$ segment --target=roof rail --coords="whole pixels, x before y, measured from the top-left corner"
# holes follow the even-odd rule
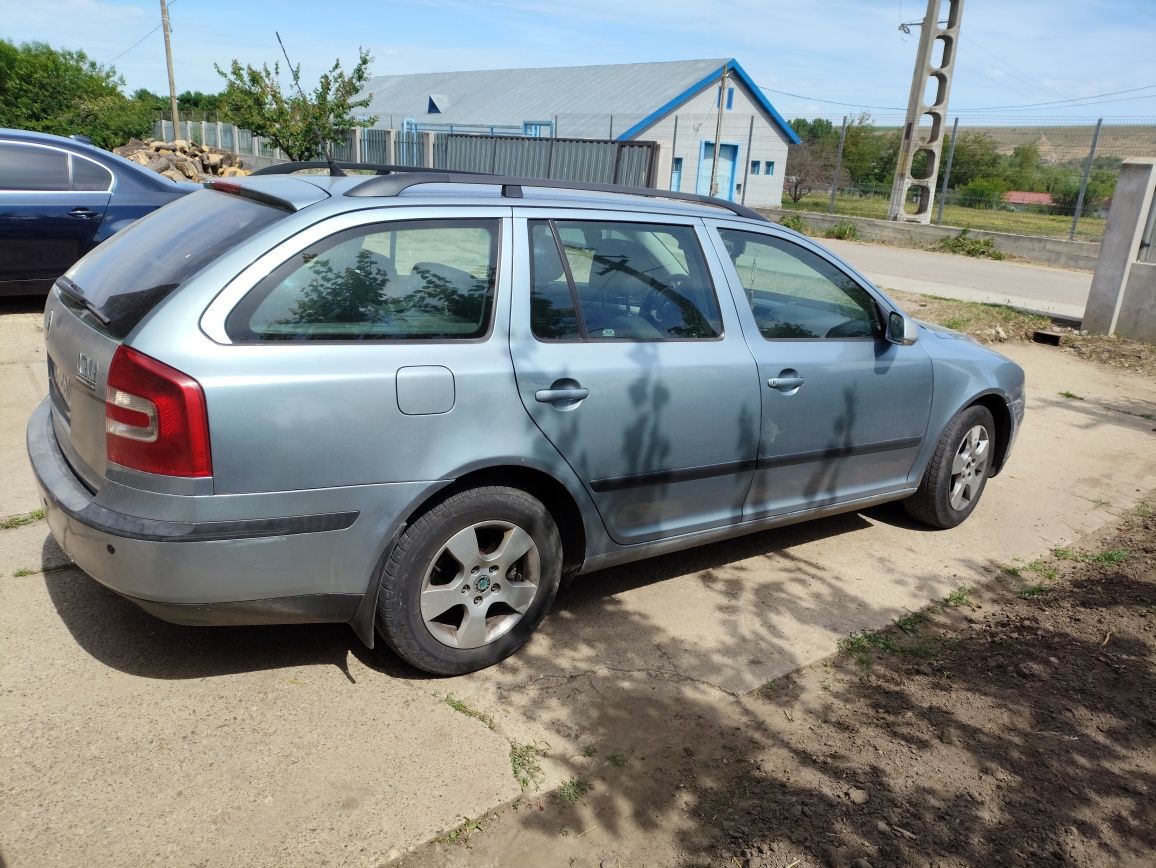
[[[345,195],[354,197],[395,196],[412,187],[427,184],[484,184],[501,186],[503,196],[509,198],[523,198],[522,187],[599,192],[683,201],[725,209],[738,216],[768,222],[767,217],[745,206],[725,200],[701,195],[646,187],[494,175],[446,170],[434,170],[409,167],[403,167],[369,179],[347,191]]]
[[[331,166],[327,161],[291,161],[283,163],[275,164],[253,171],[250,176],[280,175],[289,174],[302,170],[319,169],[329,170]],[[396,173],[409,172],[426,172],[431,171],[422,167],[402,166],[398,165],[358,162],[334,161],[332,164],[342,169],[351,169],[361,171],[372,171],[378,176]],[[476,174],[468,172],[459,172],[458,174]]]

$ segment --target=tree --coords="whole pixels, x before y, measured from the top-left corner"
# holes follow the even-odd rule
[[[1069,214],[1074,213],[1082,180],[1082,172],[1074,169],[1058,173],[1052,178],[1048,186],[1048,192],[1052,195],[1053,203],[1062,213]],[[1100,209],[1104,200],[1113,195],[1117,177],[1112,171],[1097,169],[1090,173],[1081,212],[1081,216]]]
[[[805,196],[818,189],[829,189],[834,173],[835,156],[837,143],[820,141],[812,143],[807,142],[789,147],[786,169],[784,176],[784,192],[796,204]],[[843,169],[839,183],[844,184],[848,175]]]
[[[288,69],[292,85],[287,94],[282,89],[279,64],[275,63],[271,70],[266,63],[259,69],[234,59],[228,72],[215,65],[216,70],[227,82],[220,101],[221,112],[232,122],[270,140],[293,160],[306,160],[317,156],[327,144],[343,140],[351,129],[372,125],[376,117],[354,117],[355,110],[369,106],[370,94],[356,100],[369,77],[370,53],[359,48],[359,61],[348,75],[343,71],[339,60],[322,76],[312,94],[305,95],[300,87],[300,65]]]
[[[1001,160],[997,141],[987,133],[975,131],[965,131],[958,135],[952,163],[952,169],[950,181],[953,188],[962,187],[979,178],[992,178],[1000,174],[999,169]]]
[[[18,128],[64,135],[87,134],[97,146],[109,148],[122,144],[130,137],[146,135],[152,123],[151,109],[146,103],[126,98],[121,90],[123,82],[114,69],[97,64],[81,51],[57,50],[40,41],[18,45],[0,39],[0,126]]]

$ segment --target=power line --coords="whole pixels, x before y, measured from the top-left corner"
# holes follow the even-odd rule
[[[1036,89],[1047,91],[1059,97],[1063,97],[1062,93],[1036,80],[1026,73],[1009,63],[998,55],[978,43],[967,35],[962,38],[973,47],[994,60],[998,68]]]
[[[136,42],[105,63],[104,66],[111,66],[114,62],[133,50],[144,42],[161,28],[163,24],[158,24]],[[168,4],[170,7],[177,4],[178,0],[173,0]]]
[[[959,113],[969,113],[1014,110],[1048,107],[1065,107],[1072,108],[1141,99],[1156,98],[1156,93],[1118,99],[1100,99],[1156,88],[1155,83],[1139,87],[1123,90],[1043,102],[1009,105],[953,109]],[[906,111],[905,107],[883,106],[829,100],[757,85],[761,90],[781,95],[809,101],[845,107],[893,111]]]

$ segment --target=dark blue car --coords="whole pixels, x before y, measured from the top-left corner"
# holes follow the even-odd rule
[[[198,184],[179,184],[121,157],[76,140],[37,132],[0,129],[0,296],[47,293],[54,281],[92,248],[138,218],[198,188]]]

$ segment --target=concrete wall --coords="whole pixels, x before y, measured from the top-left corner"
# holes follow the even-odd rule
[[[730,81],[735,90],[731,109],[724,109],[720,143],[737,145],[735,199],[749,206],[778,207],[782,202],[783,174],[786,168],[788,143],[783,133],[739,81],[731,77]],[[718,87],[711,86],[690,100],[673,113],[637,135],[636,139],[656,141],[668,148],[672,160],[682,158],[681,192],[697,192],[699,185],[698,176],[704,142],[713,142],[716,130]],[[751,160],[758,160],[761,168],[768,160],[774,163],[773,175],[749,175],[747,171]],[[656,178],[657,187],[670,188],[670,173]],[[720,195],[725,197],[728,190],[720,176]],[[703,191],[707,190],[710,182],[704,182]],[[751,124],[754,116],[753,135]]]
[[[1093,271],[1100,253],[1100,243],[1020,235],[979,230],[969,230],[969,236],[977,238],[991,238],[998,249],[1007,254],[1050,266]],[[865,239],[914,246],[930,245],[941,239],[958,235],[961,230],[957,227],[905,223],[844,215],[797,211],[785,209],[762,209],[775,221],[788,214],[798,214],[812,227],[821,232],[841,221],[849,221],[857,226],[861,237]]]
[[[1095,271],[1083,322],[1084,327],[1093,333],[1115,335],[1156,343],[1156,263],[1139,261],[1141,242],[1149,214],[1156,206],[1156,159],[1131,159],[1122,164],[1106,226],[1102,253]]]

